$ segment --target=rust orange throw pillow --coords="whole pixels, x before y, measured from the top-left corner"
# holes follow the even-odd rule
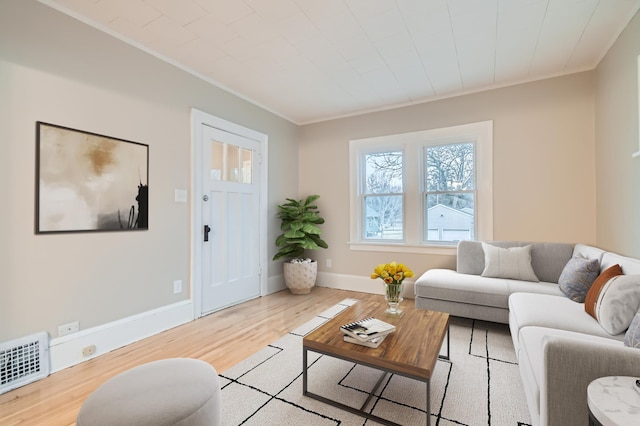
[[[598,300],[599,294],[604,285],[612,278],[619,275],[624,275],[619,263],[608,268],[599,275],[593,283],[586,295],[585,302],[585,311],[595,319],[597,320],[595,310],[595,306]]]

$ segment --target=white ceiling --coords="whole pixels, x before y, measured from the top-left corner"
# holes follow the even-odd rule
[[[302,124],[441,98],[590,69],[594,68],[639,8],[640,0],[40,0],[49,5],[158,56],[298,124]]]

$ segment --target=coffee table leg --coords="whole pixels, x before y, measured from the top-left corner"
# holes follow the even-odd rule
[[[359,410],[363,411],[371,400],[375,395],[375,393],[378,389],[382,383],[384,378],[386,377],[387,373],[386,371],[383,371],[372,391],[370,392],[368,397],[362,405],[361,409]]]
[[[303,395],[307,395],[307,348],[303,347]]]
[[[426,380],[426,413],[427,417],[426,424],[428,426],[430,426],[430,380]]]
[[[439,359],[450,360],[450,327],[448,323],[447,325],[446,340],[447,348],[446,355],[438,355],[438,357]]]

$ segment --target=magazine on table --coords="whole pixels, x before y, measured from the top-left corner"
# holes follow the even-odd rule
[[[380,336],[364,342],[349,335],[343,335],[343,341],[356,344],[372,348],[377,348],[383,342],[387,335]]]
[[[342,325],[340,329],[343,333],[360,341],[365,342],[377,337],[385,336],[395,331],[396,327],[393,325],[372,317],[370,317],[351,323]]]

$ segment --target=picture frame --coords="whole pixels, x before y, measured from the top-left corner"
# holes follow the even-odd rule
[[[91,232],[134,231],[148,230],[149,214],[149,188],[148,184],[149,146],[141,143],[53,124],[36,121],[36,157],[35,234]]]

